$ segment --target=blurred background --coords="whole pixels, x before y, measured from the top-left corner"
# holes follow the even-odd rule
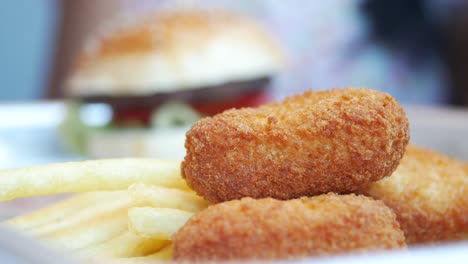
[[[2,3],[0,14],[1,45],[0,54],[0,82],[2,86],[0,101],[21,101],[60,97],[64,79],[70,71],[73,59],[86,37],[100,24],[121,13],[141,13],[177,5],[187,5],[206,8],[221,7],[252,16],[268,27],[282,42],[290,59],[288,66],[278,77],[274,85],[274,97],[278,98],[310,88],[319,89],[348,86],[362,86],[389,92],[403,103],[468,105],[468,78],[463,67],[468,57],[468,32],[467,0],[415,0],[411,1],[341,0],[318,1],[295,0],[290,1],[258,0],[222,1],[106,0],[61,1],[57,0],[27,0],[7,1]]]
[[[5,0],[0,11],[0,84],[0,167],[7,167],[87,157],[100,157],[128,155],[145,155],[149,153],[135,153],[136,143],[142,135],[135,136],[135,124],[103,125],[99,128],[132,128],[132,135],[125,134],[126,139],[132,141],[132,151],[117,152],[130,146],[115,146],[122,138],[114,138],[100,130],[100,136],[92,139],[102,144],[94,146],[92,155],[81,147],[67,148],[59,140],[64,131],[75,138],[73,144],[83,144],[83,127],[70,122],[69,107],[61,102],[65,95],[65,84],[87,39],[105,23],[125,13],[136,19],[154,11],[180,8],[225,9],[248,16],[259,22],[278,40],[287,58],[286,66],[270,78],[269,100],[278,100],[311,88],[317,90],[348,86],[369,88],[388,92],[406,106],[412,123],[412,141],[467,159],[468,155],[466,138],[468,118],[465,108],[468,104],[468,76],[465,64],[468,60],[468,0],[396,0],[390,1],[368,0],[338,0],[318,1],[296,0],[286,1],[264,0],[204,0],[178,1],[152,0],[82,0],[78,1],[42,0]],[[183,148],[184,133],[191,123],[184,123],[187,116],[200,116],[184,106],[175,105],[180,116],[174,118],[174,106],[170,105],[171,117],[179,123],[181,114],[183,126],[176,132],[168,130],[159,135],[155,149]],[[99,108],[86,110],[87,116],[106,118],[109,108]],[[156,156],[181,158],[184,154],[176,151],[170,154],[157,152]],[[169,141],[176,133],[178,138]],[[439,126],[433,127],[436,119]]]

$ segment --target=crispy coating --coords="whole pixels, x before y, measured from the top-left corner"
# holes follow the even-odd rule
[[[376,181],[391,174],[399,163],[409,139],[409,126],[405,113],[396,100],[386,93],[365,89],[349,89],[314,92],[309,91],[301,95],[288,98],[282,102],[269,104],[258,108],[245,108],[237,110],[229,110],[213,117],[205,118],[196,123],[187,134],[185,146],[188,152],[182,165],[182,174],[191,188],[211,202],[220,202],[244,197],[289,199],[331,192],[345,193],[356,190],[371,181]]]
[[[348,195],[339,195],[331,193],[314,197],[283,201],[270,198],[259,199],[245,198],[213,205],[191,218],[179,231],[174,238],[174,259],[198,261],[209,260],[281,259],[298,258],[308,256],[328,255],[349,252],[366,252],[371,250],[401,248],[405,246],[405,239],[393,212],[381,202],[364,196]]]
[[[407,239],[408,244],[465,239],[468,239],[468,164],[451,158],[445,155],[420,147],[409,145],[400,165],[392,176],[371,184],[361,191],[365,194],[383,200],[385,204],[394,210]]]

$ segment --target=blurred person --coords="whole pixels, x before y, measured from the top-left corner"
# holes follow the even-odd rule
[[[456,1],[452,0],[447,2],[455,2],[454,7],[450,13],[446,15],[447,19],[443,25],[444,30],[443,35],[445,41],[442,47],[450,83],[448,85],[452,88],[451,101],[450,99],[451,104],[468,106],[468,68],[466,67],[468,60],[468,2],[463,0]]]
[[[392,61],[396,62],[391,70],[395,75],[400,76],[401,87],[405,87],[406,99],[414,96],[420,99],[430,96],[433,103],[447,103],[459,105],[468,104],[468,82],[462,66],[468,58],[467,54],[468,48],[466,38],[468,31],[464,30],[468,24],[466,13],[468,5],[467,1],[453,0],[448,1],[432,0],[417,0],[409,1],[401,0],[389,1],[367,0],[362,2],[360,7],[368,22],[369,28],[369,33],[366,45],[376,45],[381,48],[392,57]],[[412,79],[417,81],[418,77],[421,85],[414,83],[409,86],[403,83]]]

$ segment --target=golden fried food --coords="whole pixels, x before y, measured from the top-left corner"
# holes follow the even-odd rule
[[[257,109],[247,108],[236,110],[229,110],[213,117],[203,119],[196,123],[187,134],[185,146],[188,152],[182,165],[182,173],[189,186],[199,194],[211,202],[220,202],[244,197],[289,199],[331,192],[349,192],[354,191],[372,181],[376,181],[391,174],[399,163],[409,139],[409,125],[405,113],[396,100],[386,93],[365,89],[349,89],[314,92],[309,91],[301,95],[291,97],[279,103],[268,104]]]
[[[392,176],[371,184],[362,190],[362,193],[384,201],[385,204],[394,210],[402,229],[405,233],[408,244],[464,239],[468,238],[468,164],[451,158],[445,155],[420,147],[409,145],[400,165]]]
[[[400,248],[405,246],[405,239],[393,212],[381,202],[364,196],[348,195],[339,195],[331,193],[314,197],[283,201],[270,198],[259,199],[245,198],[213,205],[202,211],[190,219],[179,231],[174,238],[174,260],[234,260],[257,259],[276,259],[297,258],[307,256],[326,255],[349,252],[364,252],[372,250]]]

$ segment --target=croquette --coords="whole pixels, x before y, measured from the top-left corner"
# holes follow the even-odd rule
[[[394,213],[381,202],[365,196],[347,195],[339,195],[330,193],[310,198],[302,198],[286,201],[269,198],[259,199],[245,198],[213,205],[195,215],[178,232],[174,238],[174,259],[179,260],[202,261],[213,260],[286,259],[354,252],[364,252],[376,250],[401,248],[406,246],[404,235],[399,226]]]
[[[270,197],[283,200],[316,195],[330,192],[349,193],[391,174],[399,163],[409,139],[409,125],[405,112],[394,98],[385,93],[366,89],[347,88],[316,92],[308,91],[301,95],[290,97],[281,102],[268,104],[258,108],[233,109],[212,117],[205,118],[196,123],[187,134],[185,145],[187,153],[182,164],[182,174],[191,188],[211,202],[219,202],[247,197],[258,198]]]
[[[468,239],[468,164],[431,150],[413,145],[409,145],[400,165],[392,176],[370,184],[360,192],[383,201],[388,206],[393,209],[409,244],[413,244]]]

